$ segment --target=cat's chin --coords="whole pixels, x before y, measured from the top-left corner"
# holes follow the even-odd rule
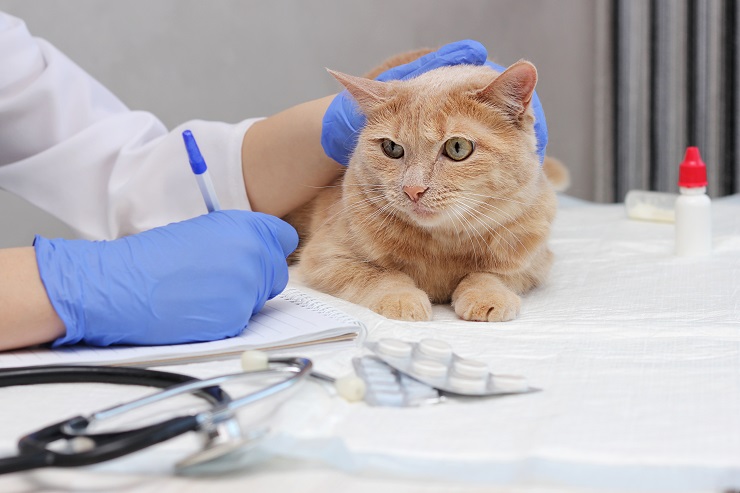
[[[445,218],[440,212],[415,203],[407,208],[406,212],[412,221],[418,225],[424,227],[433,227],[438,226],[444,222]]]

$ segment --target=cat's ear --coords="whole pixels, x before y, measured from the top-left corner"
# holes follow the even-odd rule
[[[371,110],[379,104],[386,100],[388,96],[388,86],[386,83],[361,77],[357,77],[327,69],[330,74],[346,88],[358,104],[363,112]]]
[[[509,113],[516,118],[521,117],[531,102],[537,81],[537,70],[533,64],[524,60],[520,60],[509,67],[487,86],[478,92],[477,96],[492,103],[499,105],[503,103]]]

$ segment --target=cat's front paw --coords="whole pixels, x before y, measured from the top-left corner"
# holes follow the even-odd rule
[[[428,296],[424,291],[417,289],[406,289],[408,290],[394,291],[379,295],[367,305],[374,311],[388,318],[409,321],[427,321],[432,319],[432,306]]]
[[[481,321],[496,322],[513,320],[518,316],[521,304],[521,300],[519,296],[507,289],[503,288],[489,290],[467,290],[459,295],[454,301],[453,306],[456,312],[462,319],[472,321]]]

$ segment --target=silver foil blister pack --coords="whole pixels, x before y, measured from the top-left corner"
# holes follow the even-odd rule
[[[529,386],[527,380],[523,376],[495,374],[491,373],[486,363],[460,356],[453,352],[452,347],[446,342],[435,339],[424,339],[418,342],[409,342],[393,338],[386,338],[375,341],[369,341],[365,344],[378,358],[401,374],[406,375],[434,389],[450,394],[462,396],[487,396],[526,393],[538,390]]]
[[[353,358],[353,365],[356,373],[365,383],[366,388],[364,399],[370,406],[395,407],[412,407],[440,402],[444,399],[437,390],[396,370],[375,356],[366,355],[361,357]]]

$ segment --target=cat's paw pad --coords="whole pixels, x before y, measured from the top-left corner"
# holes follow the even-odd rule
[[[455,311],[463,320],[496,322],[514,320],[518,315],[520,310],[521,302],[520,297],[511,291],[501,289],[494,291],[478,291],[470,290],[464,293],[455,300],[454,305]]]
[[[409,321],[427,321],[432,319],[432,306],[427,294],[419,289],[412,290],[396,291],[383,294],[377,297],[369,306],[370,309],[388,318]]]

